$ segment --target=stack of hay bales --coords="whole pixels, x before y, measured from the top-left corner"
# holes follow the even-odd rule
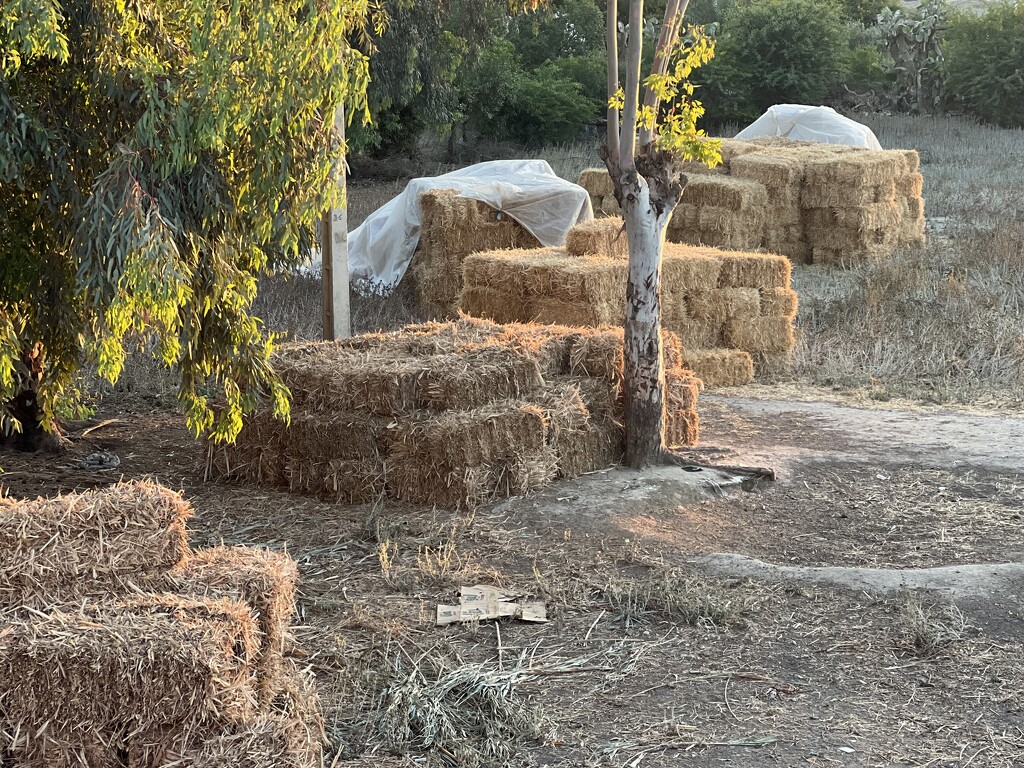
[[[285,653],[298,572],[291,558],[258,550],[220,547],[192,553],[184,528],[192,509],[178,494],[144,481],[54,498],[25,501],[0,500],[0,764],[28,768],[56,766],[214,766],[315,768],[322,765],[322,721],[313,684]]]
[[[462,262],[470,253],[501,248],[534,248],[540,245],[534,236],[512,217],[500,213],[481,201],[461,196],[456,190],[427,190],[419,196],[421,231],[419,246],[407,275],[416,298],[418,313],[425,317],[447,318],[456,315],[461,290]]]
[[[709,387],[747,384],[753,376],[753,357],[763,360],[785,358],[793,349],[797,297],[790,287],[791,271],[787,258],[771,254],[738,252],[669,243],[665,247],[662,269],[662,306],[664,327],[680,336],[685,362]],[[462,308],[467,314],[503,322],[531,322],[589,326],[605,323],[623,324],[627,270],[625,239],[620,218],[607,217],[573,227],[567,239],[567,248],[477,253],[466,259]],[[513,296],[502,292],[503,286],[514,286]]]
[[[918,153],[912,150],[873,151],[861,148],[769,137],[748,141],[723,140],[722,163],[712,172],[687,166],[688,183],[666,235],[671,242],[713,245],[741,250],[761,249],[789,257],[795,263],[818,263],[837,266],[850,266],[888,256],[901,246],[920,246],[924,240],[924,205]],[[619,213],[609,176],[602,168],[583,172],[579,183],[590,191],[596,209],[613,216]]]
[[[274,363],[293,395],[293,415],[290,428],[259,413],[246,425],[234,446],[210,446],[210,469],[219,476],[347,503],[369,502],[382,495],[449,508],[472,507],[495,498],[526,493],[553,480],[611,466],[621,458],[624,438],[621,393],[622,329],[588,330],[549,326],[502,324],[466,318],[452,323],[429,323],[390,334],[373,334],[341,342],[285,346],[277,354]],[[666,414],[668,433],[682,445],[696,442],[699,430],[696,404],[697,380],[683,366],[679,339],[667,333],[668,377],[679,394]]]

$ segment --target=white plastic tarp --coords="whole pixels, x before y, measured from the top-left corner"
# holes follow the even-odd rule
[[[829,107],[783,104],[770,107],[760,118],[736,135],[736,139],[743,140],[768,136],[781,136],[796,140],[855,146],[878,150],[882,148],[876,137],[869,128],[849,118],[842,116]]]
[[[350,280],[357,288],[375,292],[389,292],[399,283],[410,263],[418,245],[420,230],[419,194],[429,189],[456,189],[464,196],[482,201],[517,220],[546,247],[563,245],[569,229],[577,223],[593,219],[593,213],[589,196],[586,190],[557,176],[545,160],[509,160],[485,162],[439,176],[411,180],[402,193],[372,213],[349,237]]]

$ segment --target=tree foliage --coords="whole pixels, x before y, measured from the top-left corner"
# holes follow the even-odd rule
[[[1006,127],[1024,127],[1024,1],[991,4],[980,17],[962,12],[953,18],[945,35],[945,66],[950,91],[968,111],[985,121]]]
[[[343,149],[332,130],[336,106],[345,102],[352,114],[366,113],[367,56],[350,45],[372,16],[367,0],[320,3],[310,0],[258,0],[254,3],[202,0],[13,0],[0,11],[0,208],[9,214],[0,219],[0,397],[5,429],[16,428],[9,405],[30,376],[29,353],[40,346],[45,365],[36,387],[42,425],[52,431],[56,406],[82,362],[93,359],[106,379],[117,380],[130,344],[141,344],[180,372],[179,398],[192,430],[231,440],[259,398],[270,397],[279,416],[287,414],[287,393],[268,363],[274,340],[250,312],[259,276],[299,264],[307,257],[322,211],[338,202],[333,179]],[[210,395],[224,402],[215,414]]]
[[[945,26],[948,7],[943,0],[929,0],[912,12],[896,9],[887,9],[879,15],[877,24],[884,46],[881,65],[892,80],[888,101],[892,108],[903,111],[914,111],[924,114],[940,111],[944,107],[946,89],[943,71],[943,53],[940,41],[941,32]]]

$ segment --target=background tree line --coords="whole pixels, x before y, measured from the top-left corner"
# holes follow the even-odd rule
[[[826,103],[858,108],[936,112],[957,109],[1002,126],[1024,125],[1024,1],[992,4],[983,15],[952,11],[943,1],[930,0],[914,12],[898,8],[894,0],[692,0],[687,11],[687,22],[702,25],[717,39],[715,59],[695,77],[707,112],[704,124],[711,129],[750,122],[774,103]],[[555,0],[534,14],[512,14],[505,0],[429,2],[421,0],[385,0],[390,24],[375,41],[380,54],[372,60],[369,97],[375,122],[352,138],[358,151],[376,155],[415,154],[420,138],[429,131],[447,135],[452,146],[467,135],[534,146],[594,136],[605,109],[603,5],[599,0]],[[649,18],[660,18],[665,0],[648,2]],[[644,33],[653,37],[659,30],[653,25]],[[644,50],[653,55],[653,40]]]

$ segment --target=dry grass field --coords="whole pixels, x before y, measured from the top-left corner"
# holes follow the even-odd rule
[[[1024,132],[996,131],[961,121],[874,117],[867,119],[885,146],[919,148],[932,233],[927,249],[844,273],[810,266],[793,270],[801,301],[799,346],[792,366],[752,389],[708,392],[701,400],[702,446],[693,454],[702,461],[774,467],[779,480],[729,494],[698,487],[678,469],[602,471],[464,514],[386,501],[350,507],[204,479],[204,454],[173,409],[173,381],[139,358],[99,404],[97,418],[113,422],[77,439],[65,456],[4,455],[0,489],[16,497],[104,485],[119,478],[150,477],[184,491],[198,513],[189,525],[193,545],[241,544],[287,550],[302,571],[297,636],[304,662],[315,671],[327,718],[329,766],[595,766],[1008,768],[1024,764],[1024,565],[1024,492],[1018,456],[1024,437],[1024,175]],[[435,627],[434,610],[461,586],[481,583],[547,602],[550,623],[508,621]],[[299,277],[266,284],[258,307],[269,326],[296,337],[316,338],[319,328],[319,283]],[[384,301],[354,298],[354,319],[359,330],[390,328],[414,319],[402,295]],[[353,224],[401,189],[397,182],[350,189]],[[591,148],[571,147],[546,156],[568,179],[595,161]],[[103,449],[122,459],[113,473],[81,468],[79,459]],[[711,557],[729,552],[789,568],[767,578],[747,560]],[[879,588],[869,572],[831,569],[887,569],[895,588]]]

